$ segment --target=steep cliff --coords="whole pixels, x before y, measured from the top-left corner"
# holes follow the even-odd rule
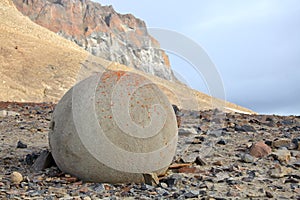
[[[102,6],[98,3],[93,2],[89,0],[12,0],[19,11],[36,23],[74,42],[94,55],[111,61],[115,61],[120,63],[168,80],[174,80],[168,57],[163,50],[159,49],[159,43],[152,37],[148,33],[146,27],[145,22],[136,18],[130,14],[119,14],[110,6]]]

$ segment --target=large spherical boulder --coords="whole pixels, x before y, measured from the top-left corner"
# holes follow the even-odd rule
[[[107,71],[101,74],[92,76],[78,83],[65,94],[56,107],[53,116],[51,129],[49,133],[49,141],[51,152],[56,163],[61,170],[76,176],[85,181],[117,183],[126,182],[145,182],[143,174],[151,173],[164,174],[172,160],[175,153],[177,142],[177,129],[176,118],[172,107],[167,98],[156,85],[144,77],[140,75],[129,72],[117,71]]]

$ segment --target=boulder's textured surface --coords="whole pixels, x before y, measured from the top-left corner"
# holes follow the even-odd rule
[[[110,6],[102,6],[98,3],[93,2],[89,0],[77,0],[73,1],[67,0],[61,0],[57,1],[49,0],[14,0],[17,9],[36,23],[74,42],[96,56],[104,58],[111,61],[115,61],[120,63],[160,77],[169,80],[174,80],[168,57],[164,51],[160,49],[159,44],[155,39],[148,34],[146,27],[145,22],[136,18],[130,14],[119,14]]]
[[[108,71],[100,75],[96,75],[84,80],[76,85],[70,90],[66,94],[57,105],[53,116],[53,120],[49,137],[50,146],[54,160],[62,171],[72,174],[84,180],[89,181],[117,183],[122,182],[145,182],[143,174],[152,173],[162,174],[166,171],[172,160],[175,153],[177,142],[177,127],[176,118],[173,109],[166,96],[159,89],[156,85],[144,77],[136,74],[122,71]]]

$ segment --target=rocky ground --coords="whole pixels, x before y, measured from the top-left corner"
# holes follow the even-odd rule
[[[62,173],[55,167],[36,172],[32,169],[32,165],[40,153],[48,148],[47,136],[54,104],[33,104],[7,103],[1,102],[0,107],[0,199],[7,199],[101,199],[240,199],[300,199],[300,147],[298,143],[300,139],[300,116],[287,116],[232,114],[225,114],[217,110],[195,112],[197,111],[183,111],[182,123],[179,132],[178,150],[173,162],[165,176],[159,177],[160,181],[159,185],[131,184],[85,183],[67,174]],[[19,174],[23,176],[22,181]]]

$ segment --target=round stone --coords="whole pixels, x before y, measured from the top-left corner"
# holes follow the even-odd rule
[[[12,172],[10,176],[11,182],[11,183],[16,184],[20,184],[22,182],[23,178],[22,174],[18,172]]]
[[[51,129],[49,133],[49,138],[50,148],[54,159],[59,168],[64,172],[69,173],[86,181],[115,183],[126,182],[144,182],[144,174],[155,173],[158,175],[165,173],[175,154],[177,142],[177,126],[176,117],[172,107],[165,94],[152,82],[143,76],[134,73],[121,71],[106,71],[104,73],[92,76],[78,83],[65,94],[56,107],[53,116]]]

